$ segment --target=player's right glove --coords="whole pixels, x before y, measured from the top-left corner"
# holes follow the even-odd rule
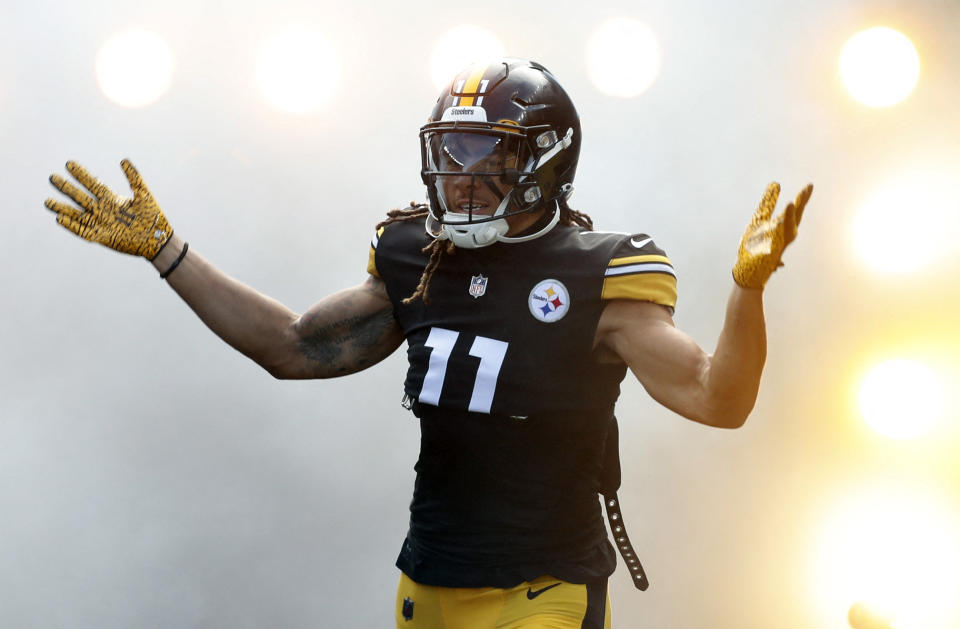
[[[734,279],[738,285],[747,288],[762,289],[773,272],[782,264],[781,259],[784,249],[795,239],[804,208],[812,193],[813,185],[809,184],[799,192],[794,202],[788,204],[783,212],[774,218],[772,216],[780,191],[779,183],[774,182],[769,185],[742,238],[733,272]]]
[[[49,179],[52,185],[79,205],[83,210],[63,202],[47,198],[45,206],[56,213],[58,223],[84,239],[102,244],[123,253],[140,256],[153,260],[172,235],[173,231],[151,193],[130,161],[125,159],[121,163],[133,193],[133,198],[123,198],[116,194],[107,186],[92,176],[81,166],[74,161],[67,162],[66,169],[89,191],[89,195],[59,175],[54,173]]]

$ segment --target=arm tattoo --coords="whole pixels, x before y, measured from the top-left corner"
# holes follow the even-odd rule
[[[317,306],[303,317],[301,337],[297,345],[302,355],[322,368],[337,374],[343,374],[357,371],[378,362],[397,346],[393,341],[398,333],[398,327],[390,303],[384,303],[381,309],[356,314],[356,302],[348,295]]]

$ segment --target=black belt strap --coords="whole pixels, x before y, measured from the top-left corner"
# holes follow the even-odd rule
[[[627,534],[624,523],[617,494],[614,492],[612,496],[604,496],[604,502],[611,531],[618,549],[630,573],[633,583],[637,589],[644,591],[648,588],[649,584],[646,574]]]
[[[619,433],[617,419],[613,417],[606,436],[603,467],[600,478],[600,492],[603,498],[610,528],[616,545],[630,573],[631,579],[637,589],[644,591],[648,588],[649,583],[644,570],[626,532],[619,500],[617,494],[621,481],[621,469],[619,453]]]

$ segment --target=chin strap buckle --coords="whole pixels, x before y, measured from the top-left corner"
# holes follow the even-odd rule
[[[610,528],[616,545],[629,571],[635,587],[644,592],[649,586],[649,582],[639,559],[627,534],[624,523],[617,494],[614,492],[612,496],[603,496],[605,507]]]

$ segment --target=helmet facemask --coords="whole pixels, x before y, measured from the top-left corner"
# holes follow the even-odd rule
[[[457,121],[426,124],[421,130],[422,174],[431,203],[427,226],[427,232],[435,238],[450,239],[456,246],[468,248],[484,247],[497,241],[513,242],[527,240],[540,236],[554,226],[560,217],[556,201],[560,194],[544,199],[543,189],[550,190],[555,179],[548,161],[568,145],[572,129],[563,140],[547,125],[520,127],[515,125]],[[507,217],[534,211],[546,208],[553,214],[547,225],[533,234],[515,237],[506,237],[510,227]],[[565,186],[561,192],[567,195],[573,186]]]

